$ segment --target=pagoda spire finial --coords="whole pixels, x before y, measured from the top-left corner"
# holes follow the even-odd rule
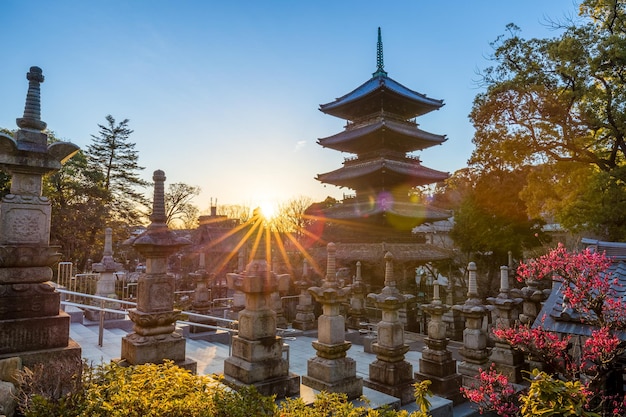
[[[45,122],[41,121],[40,114],[40,84],[44,82],[44,77],[42,73],[42,69],[36,66],[32,66],[26,75],[29,85],[23,117],[16,119],[16,122],[19,127],[23,129],[33,129],[39,131],[43,131],[47,126]]]
[[[381,29],[382,28],[378,27],[378,31],[377,52],[377,69],[375,73],[373,73],[373,77],[381,76],[385,76],[388,74],[384,70],[383,47],[382,40]]]

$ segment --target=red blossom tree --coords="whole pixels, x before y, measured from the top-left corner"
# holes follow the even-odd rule
[[[603,254],[596,253],[588,249],[578,253],[569,252],[560,244],[556,249],[543,256],[520,265],[517,271],[518,280],[553,280],[559,282],[558,290],[562,293],[564,309],[573,310],[581,323],[591,328],[591,335],[584,342],[581,354],[576,355],[571,348],[571,337],[546,330],[542,324],[532,327],[521,324],[511,328],[493,330],[494,336],[508,343],[514,348],[545,364],[542,374],[535,371],[530,379],[530,391],[536,390],[533,384],[552,384],[553,394],[542,406],[547,409],[556,408],[558,404],[569,404],[563,410],[586,410],[583,415],[616,417],[626,415],[626,398],[621,390],[621,381],[612,385],[610,381],[618,368],[618,359],[626,351],[626,343],[617,336],[626,328],[626,305],[619,292],[620,284],[610,271],[611,261]],[[481,410],[493,411],[502,416],[533,415],[539,411],[535,400],[531,415],[528,406],[518,408],[520,404],[529,404],[529,390],[519,390],[517,395],[510,394],[512,388],[505,377],[492,370],[478,374],[478,383],[475,388],[462,390],[469,400],[478,404]],[[509,387],[498,391],[493,386]],[[558,415],[578,415],[566,412]]]

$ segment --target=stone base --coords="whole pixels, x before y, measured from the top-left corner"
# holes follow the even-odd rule
[[[70,316],[64,312],[60,312],[56,316],[51,316],[5,320],[0,320],[0,355],[21,352],[35,351],[47,349],[64,348],[68,345],[70,326]]]
[[[295,374],[289,373],[286,376],[260,381],[250,384],[240,381],[225,374],[224,377],[223,382],[232,388],[236,389],[253,384],[259,393],[265,396],[275,395],[278,399],[289,397],[299,396],[300,392],[300,377]]]
[[[309,360],[307,364],[307,376],[302,376],[302,383],[316,390],[334,393],[345,393],[349,400],[362,396],[363,382],[361,377],[356,377],[356,362],[351,358],[346,357],[337,359],[325,359],[318,356]]]
[[[60,293],[56,292],[54,287],[47,282],[42,282],[38,283],[26,283],[0,284],[0,292],[2,295],[2,308],[0,308],[0,321],[44,317],[52,317],[59,314],[60,298]]]
[[[315,320],[311,321],[298,321],[297,319],[292,323],[292,327],[295,329],[302,330],[308,330],[317,329],[317,323]]]
[[[414,400],[413,375],[413,369],[411,364],[405,361],[395,362],[386,362],[377,360],[369,365],[369,378],[364,381],[364,385],[368,387],[395,397],[400,398],[402,406]]]
[[[26,367],[38,373],[40,368],[45,377],[44,382],[61,390],[61,392],[66,393],[73,389],[76,378],[80,379],[83,367],[82,350],[79,344],[69,338],[65,347],[7,354],[0,355],[0,360],[15,357],[19,357],[22,363],[22,367]]]
[[[54,361],[60,361],[77,362],[78,364],[77,370],[82,370],[82,350],[79,344],[73,340],[68,338],[66,346],[57,348],[27,351],[12,353],[0,354],[0,359],[4,359],[14,357],[20,357],[22,361],[22,366],[31,368],[39,364],[45,364]]]
[[[413,379],[394,385],[390,385],[366,378],[363,382],[363,385],[368,388],[381,392],[399,399],[402,406],[403,405],[408,404],[415,401],[414,390],[414,381]]]
[[[420,373],[427,375],[432,375],[438,377],[446,377],[450,375],[456,374],[457,370],[456,364],[456,360],[452,359],[451,351],[438,351],[426,348],[422,353],[422,357],[419,361],[419,365]]]
[[[185,358],[186,342],[184,338],[176,333],[152,336],[141,336],[136,333],[132,333],[123,337],[121,343],[121,360],[129,365],[138,365],[148,363],[161,363],[166,359],[171,360],[176,364],[195,373],[196,371],[196,363]]]
[[[437,376],[420,372],[416,372],[414,375],[416,381],[430,380],[431,384],[429,388],[432,393],[440,397],[448,399],[452,401],[455,406],[466,401],[460,390],[462,382],[462,375],[455,373],[444,376]]]
[[[479,373],[481,369],[486,370],[489,366],[486,362],[479,364],[464,361],[458,364],[458,373],[462,375],[462,386],[470,388],[474,388],[478,386],[479,382],[476,377]]]
[[[363,385],[363,381],[361,377],[351,377],[341,380],[333,382],[322,381],[308,376],[302,376],[302,384],[319,391],[323,391],[331,393],[341,393],[346,394],[348,400],[356,399],[362,396]]]
[[[224,375],[230,377],[235,380],[240,381],[245,384],[256,384],[268,380],[285,377],[289,371],[289,365],[287,361],[281,358],[273,359],[268,359],[257,362],[250,362],[240,358],[231,356],[224,361]]]
[[[500,346],[496,341],[496,347],[492,349],[489,359],[489,363],[495,363],[497,370],[508,378],[511,383],[520,383],[524,380],[522,372],[523,370],[527,370],[527,366],[524,361],[524,355],[522,352],[513,350],[508,346],[504,347]]]

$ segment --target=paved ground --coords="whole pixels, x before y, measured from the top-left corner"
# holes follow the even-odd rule
[[[131,330],[128,321],[125,329],[112,327],[103,329],[103,341],[102,346],[98,346],[99,334],[99,328],[97,323],[81,322],[72,321],[70,329],[70,337],[81,345],[83,357],[93,364],[105,363],[120,357],[121,351],[121,339]],[[188,358],[197,362],[197,372],[204,375],[223,372],[223,361],[229,357],[228,335],[222,334],[217,338],[213,332],[211,337],[207,333],[200,335],[189,335],[186,339],[186,354]],[[311,344],[316,338],[315,334],[302,332],[292,333],[287,332],[283,336],[283,340],[289,347],[288,353],[291,372],[300,375],[307,375],[307,360],[315,356],[315,351]],[[347,355],[356,361],[357,367],[357,375],[367,379],[369,372],[369,364],[375,360],[375,355],[365,351],[364,346],[354,342]],[[406,360],[412,364],[414,371],[419,370],[419,361],[423,345],[422,336],[407,333],[406,342],[412,348],[406,355]],[[454,408],[454,417],[468,416],[470,410],[466,405]],[[459,343],[452,343],[450,347],[455,357]],[[376,394],[364,389],[364,394],[369,398]],[[212,341],[202,340],[197,337],[212,338]]]

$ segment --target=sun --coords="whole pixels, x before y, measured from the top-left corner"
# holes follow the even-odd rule
[[[276,205],[274,203],[267,201],[265,201],[260,203],[259,207],[261,212],[261,214],[266,221],[271,221],[276,217],[277,213]]]

